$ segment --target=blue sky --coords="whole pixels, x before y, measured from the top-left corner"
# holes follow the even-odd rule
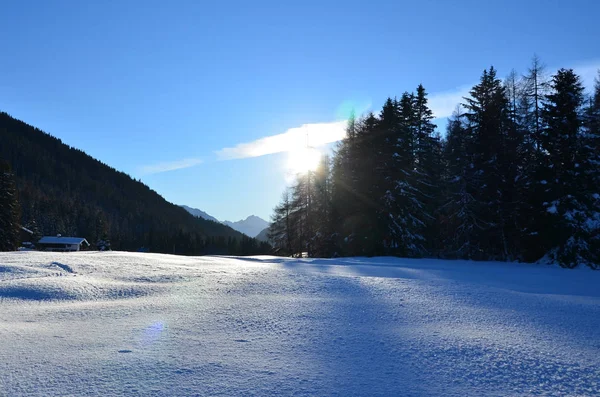
[[[443,117],[470,85],[476,83],[483,69],[493,64],[503,77],[513,68],[524,73],[535,52],[553,73],[557,67],[575,67],[589,82],[600,63],[598,20],[600,4],[597,0],[483,1],[304,1],[300,2],[106,1],[23,1],[2,4],[0,75],[0,109],[47,132],[149,185],[171,202],[197,207],[220,219],[237,220],[252,214],[268,219],[288,179],[287,153],[264,154],[280,150],[276,140],[264,138],[289,132],[283,137],[297,136],[303,125],[321,123],[324,136],[335,137],[339,132],[338,123],[351,107],[378,110],[387,96],[395,96],[422,83],[431,95],[433,109]]]

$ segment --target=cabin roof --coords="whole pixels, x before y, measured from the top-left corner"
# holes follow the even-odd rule
[[[51,236],[43,236],[38,242],[38,244],[68,244],[72,245],[86,243],[89,247],[89,244],[85,238],[77,237],[73,237]]]

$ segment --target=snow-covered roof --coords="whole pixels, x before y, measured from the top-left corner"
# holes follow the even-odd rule
[[[78,244],[82,244],[84,241],[88,246],[89,244],[85,238],[77,237],[73,237],[51,236],[43,236],[38,242],[38,244],[72,244],[70,245]]]

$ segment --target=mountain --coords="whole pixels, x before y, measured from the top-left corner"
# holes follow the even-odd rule
[[[259,241],[269,242],[268,234],[269,230],[269,227],[267,227],[264,229],[254,238],[258,240]]]
[[[267,227],[269,226],[269,223],[263,219],[255,215],[251,215],[245,219],[235,222],[225,221],[222,223],[228,226],[251,237],[255,237],[256,236]]]
[[[254,237],[261,241],[267,241],[267,232],[269,224],[268,222],[258,216],[252,215],[243,220],[235,222],[225,221],[222,222],[203,211],[199,209],[190,207],[186,205],[181,205],[181,207],[194,216],[215,222],[218,222],[223,224],[250,237]],[[264,235],[258,238],[258,235],[264,232]]]
[[[64,144],[61,140],[10,116],[0,111],[0,158],[9,162],[15,175],[21,211],[21,224],[39,235],[61,235],[84,237],[93,245],[98,241],[109,239],[113,250],[147,250],[155,252],[196,255],[209,254],[251,254],[268,252],[268,247],[222,224],[193,216],[184,209],[168,201],[140,181],[93,158],[82,151]]]
[[[198,217],[215,222],[220,223],[220,221],[205,212],[201,210],[184,205],[181,205],[181,207],[191,214],[196,217]]]

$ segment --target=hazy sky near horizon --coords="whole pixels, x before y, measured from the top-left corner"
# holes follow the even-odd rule
[[[398,96],[422,83],[430,94],[432,108],[443,120],[478,79],[483,69],[493,65],[503,77],[513,68],[524,74],[535,52],[553,74],[558,67],[574,67],[589,85],[600,64],[600,34],[597,29],[600,2],[593,0],[432,1],[238,1],[52,1],[27,0],[3,3],[1,9],[0,110],[39,128],[111,166],[145,182],[171,202],[196,207],[222,220],[238,220],[253,214],[268,219],[289,178],[286,149],[304,145],[307,130],[312,144],[329,146],[343,135],[343,122],[350,110],[378,112],[387,96]]]

